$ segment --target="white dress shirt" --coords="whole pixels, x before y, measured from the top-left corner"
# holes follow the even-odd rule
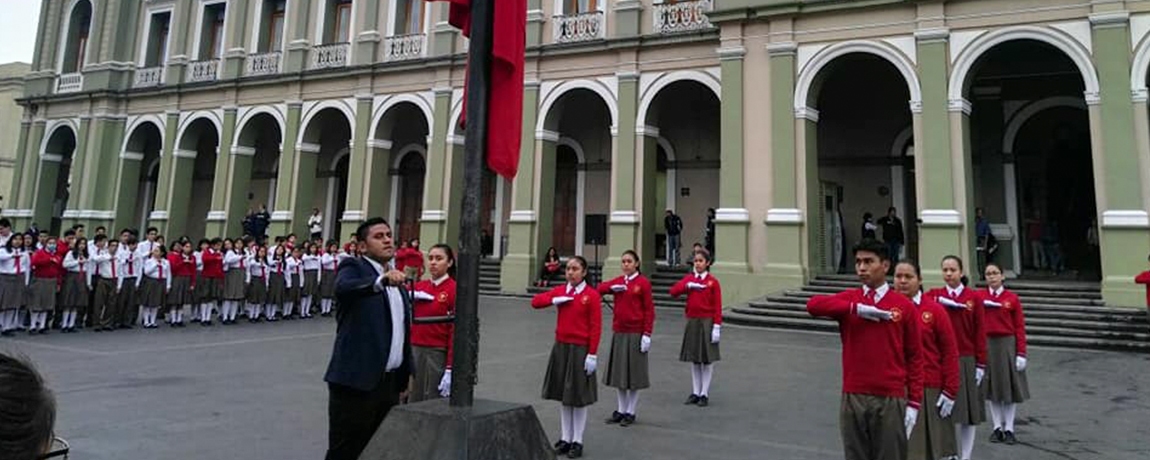
[[[375,291],[386,293],[391,315],[392,329],[390,351],[385,369],[388,373],[397,369],[403,364],[403,346],[405,339],[405,305],[398,287],[386,286],[385,276],[386,272],[382,265],[368,257],[363,257],[375,270],[378,275],[375,285]]]

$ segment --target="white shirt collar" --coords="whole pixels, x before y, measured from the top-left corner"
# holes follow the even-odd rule
[[[628,283],[632,281],[638,277],[640,273],[637,270],[636,272],[629,276],[625,276],[624,279],[625,283]]]
[[[573,294],[576,295],[580,294],[585,289],[586,285],[586,281],[582,281],[579,285],[573,287],[567,282],[567,292],[571,292],[573,288]]]
[[[444,282],[449,278],[449,274],[445,274],[440,277],[431,281],[433,285],[438,287],[438,286]]]
[[[921,289],[919,292],[915,294],[916,295],[912,297],[913,302],[917,305],[921,305],[922,294]]]
[[[996,297],[1000,296],[1004,290],[1004,286],[1000,286],[997,290],[992,288],[990,289],[989,290],[992,295]]]
[[[884,282],[880,287],[874,289],[875,293],[875,297],[874,301],[876,304],[886,295],[890,288],[888,283]],[[871,288],[864,285],[863,288],[864,295],[868,294],[871,290]]]
[[[965,286],[961,284],[956,288],[952,288],[948,286],[946,288],[949,295],[956,298],[962,295],[963,291],[964,293]]]
[[[363,259],[367,261],[376,271],[378,275],[382,275],[386,272],[381,264],[374,260],[368,257],[363,257]]]
[[[697,279],[703,280],[707,280],[706,279],[708,275],[710,273],[705,271],[701,273],[693,272],[693,273]]]

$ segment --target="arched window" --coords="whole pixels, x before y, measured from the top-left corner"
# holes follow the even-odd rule
[[[68,20],[68,29],[66,33],[64,52],[61,64],[61,73],[73,73],[81,71],[85,61],[92,16],[92,6],[89,0],[79,0],[73,7]]]

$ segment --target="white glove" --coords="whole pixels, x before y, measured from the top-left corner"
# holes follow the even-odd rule
[[[449,397],[451,392],[452,377],[452,373],[451,369],[447,369],[442,377],[437,389],[442,397]]]
[[[647,335],[642,335],[641,340],[640,349],[641,353],[648,353],[650,349],[651,343],[651,338]]]
[[[939,297],[938,302],[943,305],[951,308],[960,309],[965,309],[966,307],[965,305],[954,301],[951,299],[944,297]]]
[[[616,292],[622,292],[627,290],[626,286],[622,284],[618,284],[611,286],[611,291]]]
[[[952,412],[955,404],[955,401],[944,394],[940,394],[938,401],[937,400],[936,406],[939,410],[940,417],[944,418],[948,418]]]
[[[718,344],[720,341],[721,329],[721,325],[716,325],[712,326],[711,341],[714,344]]]
[[[427,292],[421,291],[416,291],[412,294],[415,300],[424,301],[434,301],[435,297]]]
[[[1021,372],[1025,371],[1027,367],[1027,358],[1023,356],[1016,356],[1016,371]]]
[[[597,366],[597,356],[592,354],[588,354],[585,359],[585,370],[587,375],[591,375],[595,373]]]
[[[705,285],[704,285],[700,283],[692,282],[688,282],[687,285],[686,285],[688,289],[693,290],[701,290],[705,289]]]
[[[1001,308],[1002,304],[998,302],[989,300],[984,300],[983,303],[985,306],[990,307]]]
[[[975,379],[976,377],[976,385],[980,386],[982,381],[983,381],[985,374],[985,370],[982,368],[976,368]]]
[[[856,304],[856,315],[864,319],[875,322],[888,321],[892,319],[892,315],[890,311],[885,311],[873,306],[862,304]]]
[[[906,431],[906,435],[909,441],[912,432],[917,420],[918,413],[918,409],[907,406],[904,420],[904,424]]]
[[[553,306],[557,306],[571,301],[575,298],[567,296],[556,296],[558,297],[553,297],[552,302]]]

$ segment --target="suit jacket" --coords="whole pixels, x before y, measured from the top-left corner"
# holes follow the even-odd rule
[[[371,263],[359,257],[352,257],[341,262],[337,270],[335,291],[339,302],[337,314],[337,331],[332,355],[324,381],[370,392],[380,383],[389,357],[392,337],[392,321],[388,296],[383,292],[375,292],[374,285],[378,275]],[[410,343],[411,319],[411,303],[407,296],[400,296],[404,299],[405,319],[405,339],[403,345],[403,364],[393,372],[399,373],[397,381],[405,385],[411,373],[412,359]]]

